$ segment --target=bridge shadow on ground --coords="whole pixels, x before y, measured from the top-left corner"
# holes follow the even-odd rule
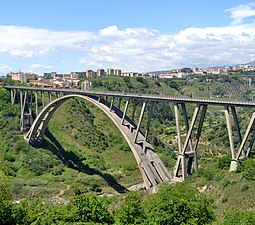
[[[49,130],[47,129],[45,133],[46,136],[48,137],[49,141],[45,140],[42,147],[49,150],[50,151],[54,154],[68,167],[78,171],[81,172],[85,173],[89,175],[98,175],[102,177],[108,184],[110,186],[116,191],[119,193],[124,193],[128,191],[125,187],[119,184],[113,176],[109,174],[103,173],[100,171],[83,164],[81,160],[75,153],[66,151],[62,146],[55,138]]]

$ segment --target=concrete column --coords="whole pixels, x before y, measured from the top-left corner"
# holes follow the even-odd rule
[[[53,101],[52,100],[52,93],[50,91],[48,92],[49,102]]]
[[[38,112],[38,94],[36,90],[35,92],[35,105],[36,115],[37,117],[39,113]]]
[[[119,108],[121,111],[121,106],[122,98],[119,98],[118,110]]]
[[[152,100],[149,104],[149,109],[147,122],[145,134],[145,141],[149,140],[148,139],[149,132],[150,128],[150,124],[152,112],[153,107],[153,103]]]
[[[234,108],[232,105],[231,110],[233,117],[235,126],[237,133],[239,144],[243,143],[242,142],[242,138],[240,130],[240,128],[237,116],[235,106]],[[242,151],[242,156],[245,157],[245,153],[246,152]]]
[[[185,154],[186,149],[188,145],[188,143],[190,140],[193,129],[198,115],[200,109],[200,105],[197,105],[193,114],[192,120],[188,131],[187,134],[185,142],[182,150],[182,154]]]
[[[237,164],[240,157],[241,153],[243,150],[245,144],[248,138],[250,132],[253,126],[255,119],[255,114],[254,112],[251,118],[248,126],[243,139],[241,143],[237,154],[235,158],[236,159],[231,161],[230,171],[235,171],[237,168]]]
[[[21,104],[20,102],[21,106],[21,116],[20,121],[21,131],[24,131],[25,129],[25,112],[27,97],[27,92],[26,90],[24,96],[23,93],[20,89],[20,100]]]
[[[45,98],[44,91],[41,91],[42,105],[43,108],[45,108]]]
[[[180,125],[179,112],[178,108],[178,104],[176,102],[174,105],[175,117],[176,121],[177,137],[178,144],[179,154],[182,152],[182,145],[181,138]]]
[[[135,135],[134,142],[136,143],[138,135],[139,134],[142,121],[144,114],[145,109],[147,104],[147,102],[143,102],[142,108],[139,120],[137,126]]]
[[[11,89],[11,102],[13,106],[15,103],[16,93],[16,89]]]
[[[181,147],[181,141],[179,141],[180,143],[178,143],[179,147],[179,153],[175,168],[173,172],[173,178],[178,178],[180,169],[181,167],[182,175],[182,180],[184,180],[188,175],[188,167],[189,165],[189,168],[191,163],[190,161],[187,166],[187,161],[185,154],[188,144],[191,138],[192,131],[194,127],[198,114],[200,109],[200,105],[197,105],[194,111],[191,123],[188,130],[183,148]],[[176,120],[177,132],[177,136],[180,136],[180,129],[178,107],[177,102],[174,106],[175,110]]]
[[[20,128],[22,132],[24,128],[24,118],[23,103],[23,94],[22,90],[19,91],[20,99],[21,112],[20,123]]]
[[[200,118],[197,132],[196,137],[195,143],[193,148],[194,156],[194,170],[197,171],[198,169],[197,151],[197,149],[199,141],[201,134],[203,124],[207,109],[207,105],[203,105],[201,116]]]
[[[249,145],[248,149],[246,153],[245,157],[248,158],[251,150],[253,146],[255,139],[255,131],[254,131],[250,142]]]
[[[240,144],[242,142],[241,131],[240,133],[240,128],[237,116],[235,107],[231,107],[231,110],[233,117],[236,129],[239,142]]]
[[[112,97],[110,105],[109,109],[110,107],[110,111],[112,111],[112,108],[114,104],[114,101],[115,97]]]
[[[137,103],[135,98],[133,104],[132,115],[131,119],[134,123],[135,115],[135,114]]]
[[[129,98],[126,102],[125,108],[123,113],[122,120],[121,124],[124,125],[124,122],[128,108],[130,101],[130,100]]]
[[[223,107],[225,108],[224,112],[225,110],[226,122],[228,131],[230,146],[231,155],[231,159],[235,161],[235,153],[234,148],[233,135],[231,123],[230,118],[229,107],[227,106]]]
[[[189,126],[187,114],[186,107],[185,103],[181,103],[182,113],[183,113],[184,121],[186,128],[186,134],[188,132],[189,128]],[[190,138],[189,143],[189,147],[191,152],[193,150],[192,146],[192,142]]]

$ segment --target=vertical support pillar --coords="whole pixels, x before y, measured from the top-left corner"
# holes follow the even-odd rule
[[[33,97],[32,90],[30,93],[30,96],[29,100],[30,98],[28,105],[28,111],[29,123],[30,128],[31,127],[33,123],[32,111]]]
[[[145,109],[147,104],[146,100],[145,102],[143,102],[142,108],[139,120],[137,126],[135,135],[134,142],[136,143],[138,135],[139,134],[142,121],[144,114]]]
[[[52,94],[49,90],[48,93],[49,101],[52,102]]]
[[[20,99],[20,104],[21,110],[20,125],[21,131],[23,131],[24,125],[24,118],[23,103],[23,94],[22,90],[19,91]]]
[[[38,109],[38,94],[36,90],[35,92],[35,105],[36,115],[37,117],[39,113],[37,112],[39,112]]]
[[[133,122],[135,118],[135,114],[137,103],[135,98],[133,104],[132,115],[131,119]]]
[[[175,115],[176,123],[177,134],[178,150],[179,155],[182,151],[182,144],[181,139],[180,124],[180,120],[179,116],[178,103],[175,103],[174,106]]]
[[[183,153],[184,153],[187,147],[189,140],[191,136],[192,131],[193,129],[198,115],[201,105],[197,105],[194,111],[194,113],[192,119],[187,135],[184,145],[183,149]]]
[[[44,91],[41,91],[42,105],[43,108],[45,108],[45,98]]]
[[[242,137],[241,135],[240,128],[238,120],[236,111],[235,106],[234,108],[232,105],[231,110],[233,117],[235,126],[237,133],[238,140],[240,145],[241,145],[242,141]],[[242,156],[245,157],[245,153],[246,152],[242,151]]]
[[[124,125],[124,122],[128,108],[130,101],[130,100],[129,98],[126,102],[125,107],[122,118],[122,120],[121,124]]]
[[[16,93],[16,89],[11,89],[11,102],[13,106],[15,103]]]
[[[236,129],[239,142],[241,145],[242,139],[240,129],[240,128],[237,116],[235,107],[231,107],[231,110],[233,117]]]
[[[235,171],[237,168],[237,164],[240,157],[241,153],[243,150],[245,144],[248,138],[250,132],[255,120],[255,114],[254,112],[251,118],[248,126],[243,139],[241,144],[240,145],[238,152],[235,158],[235,160],[231,161],[230,171]]]
[[[231,123],[230,118],[229,108],[228,106],[224,106],[225,110],[223,111],[225,111],[226,121],[228,132],[230,145],[231,157],[231,165],[233,160],[234,163],[235,161],[235,155],[234,148],[233,135]]]
[[[186,107],[185,103],[181,103],[182,111],[184,119],[185,127],[186,125],[186,132],[188,132],[189,128],[188,118],[187,114]],[[192,142],[190,138],[189,143],[189,147],[191,152],[193,150],[192,146]]]
[[[198,104],[195,109],[193,115],[191,123],[188,131],[186,137],[183,148],[181,148],[181,150],[179,153],[175,168],[173,173],[173,177],[177,179],[180,167],[181,166],[182,168],[182,180],[183,180],[187,177],[188,173],[187,168],[187,163],[185,154],[188,144],[190,140],[193,129],[198,115],[200,109],[200,105]],[[175,106],[175,112],[178,117],[178,108],[176,104]],[[177,121],[177,126],[179,125]],[[178,127],[177,130],[179,129]]]
[[[194,156],[194,170],[197,171],[198,169],[197,150],[196,152],[198,145],[201,134],[203,124],[207,109],[207,105],[203,105],[201,116],[200,118],[197,132],[196,137],[195,143],[193,148]]]
[[[253,134],[250,142],[249,145],[248,149],[246,153],[245,157],[248,158],[251,150],[253,146],[255,139],[255,131],[253,131]]]
[[[119,98],[119,102],[118,109],[122,110],[121,109],[121,106],[122,98]]]
[[[147,122],[145,134],[145,141],[149,140],[148,139],[149,132],[150,126],[151,117],[152,113],[153,103],[151,100],[149,104],[149,109]]]
[[[114,102],[115,97],[112,97],[110,105],[109,109],[110,107],[110,111],[112,111],[112,109]]]
[[[20,96],[21,112],[21,116],[20,121],[21,131],[24,131],[25,129],[25,110],[27,98],[27,91],[25,91],[24,97],[23,94],[22,90],[20,90]]]

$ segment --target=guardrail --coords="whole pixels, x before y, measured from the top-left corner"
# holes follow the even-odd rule
[[[18,90],[31,91],[57,92],[62,93],[79,94],[84,95],[93,95],[104,96],[115,97],[130,98],[143,99],[153,101],[163,101],[178,102],[193,103],[197,103],[211,105],[225,105],[230,106],[251,107],[255,107],[255,102],[253,101],[243,101],[229,100],[210,98],[198,98],[190,97],[176,96],[160,95],[152,94],[134,93],[120,92],[98,91],[91,91],[93,90],[86,91],[78,89],[68,89],[48,88],[36,87],[14,86],[3,86],[7,89],[10,90],[14,89]]]

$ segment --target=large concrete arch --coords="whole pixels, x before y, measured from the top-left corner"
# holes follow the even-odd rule
[[[151,145],[145,140],[144,136],[141,132],[134,130],[134,124],[125,114],[125,118],[128,124],[123,125],[122,121],[123,119],[119,117],[119,114],[107,106],[106,102],[102,101],[95,96],[89,96],[82,95],[72,94],[70,95],[66,95],[55,100],[49,103],[40,113],[34,121],[29,131],[25,136],[25,140],[32,146],[38,147],[42,144],[46,128],[52,116],[57,109],[61,105],[68,100],[76,97],[84,99],[90,102],[102,110],[114,123],[120,131],[130,147],[140,170],[143,179],[146,187],[148,189],[155,186],[160,183],[165,182],[170,183],[170,175]],[[134,138],[137,131],[138,135]],[[139,142],[135,140],[144,140]],[[116,108],[118,111],[120,110]]]

